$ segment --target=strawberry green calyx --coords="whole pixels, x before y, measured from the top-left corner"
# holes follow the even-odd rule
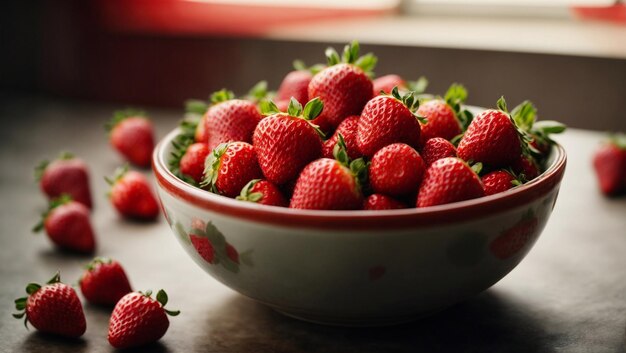
[[[94,259],[87,264],[84,268],[89,271],[93,271],[97,266],[105,264],[110,264],[112,263],[112,259],[105,257],[95,257]]]
[[[425,124],[429,121],[424,117],[416,114],[417,109],[418,109],[420,104],[419,99],[417,99],[414,91],[409,91],[403,95],[400,95],[398,87],[394,86],[390,95],[392,97],[398,100],[404,104],[420,123]]]
[[[299,71],[309,71],[313,76],[328,66],[321,64],[315,64],[309,67],[301,60],[294,60],[293,65],[294,69],[298,70]]]
[[[45,170],[51,162],[47,160],[42,160],[35,168],[34,174],[36,181],[40,181],[44,174]],[[66,151],[62,151],[59,155],[56,160],[70,160],[75,158],[75,155],[73,153]]]
[[[263,194],[259,192],[252,192],[251,190],[254,186],[254,185],[260,181],[262,180],[260,179],[253,179],[244,186],[241,191],[240,195],[235,198],[238,200],[243,201],[254,202],[254,203],[258,202],[263,198]]]
[[[104,178],[107,183],[111,186],[114,186],[117,182],[123,178],[125,174],[129,171],[129,166],[130,165],[126,164],[124,166],[120,167],[119,167],[115,170],[113,178],[110,178],[105,176]]]
[[[28,329],[27,322],[28,324],[28,319],[25,311],[27,303],[28,297],[38,291],[42,286],[36,283],[29,283],[26,287],[26,292],[28,296],[15,299],[15,309],[19,312],[12,314],[14,318],[19,319],[24,318],[24,326]],[[59,270],[55,274],[46,284],[52,284],[61,282]]]
[[[235,94],[231,91],[224,89],[222,89],[211,94],[210,99],[211,104],[216,104],[230,100],[234,99],[235,98]]]
[[[357,180],[357,184],[360,190],[362,186],[367,184],[368,176],[368,170],[369,164],[363,158],[359,158],[354,160],[350,160],[344,138],[340,132],[337,135],[338,138],[333,150],[333,155],[335,159],[342,165],[350,170]]]
[[[39,222],[32,228],[32,233],[37,233],[43,230],[45,221],[51,212],[56,208],[60,206],[68,203],[72,201],[72,197],[67,194],[62,194],[60,197],[53,199],[49,202],[48,209],[41,214],[41,218]]]
[[[270,93],[268,90],[268,86],[267,81],[263,80],[255,84],[248,92],[243,98],[254,102],[258,102],[267,97]]]
[[[351,64],[358,67],[370,76],[374,75],[372,71],[375,67],[377,63],[377,57],[371,53],[359,57],[360,47],[358,41],[354,40],[349,44],[345,46],[341,58],[334,48],[330,47],[326,49],[325,53],[327,60],[328,66],[332,66],[341,63]]]
[[[111,132],[112,129],[118,124],[127,118],[136,117],[147,119],[147,115],[144,111],[131,108],[127,108],[127,109],[115,111],[112,118],[105,124],[105,128],[107,132]]]
[[[468,95],[467,89],[462,85],[457,83],[453,83],[450,87],[446,93],[444,97],[445,102],[452,108],[457,118],[461,124],[463,131],[465,131],[473,119],[473,114],[468,110],[461,107],[466,102]]]
[[[180,314],[180,310],[173,311],[165,309],[165,305],[167,304],[168,300],[168,296],[166,292],[162,289],[161,289],[157,292],[156,297],[156,299],[167,314],[171,316],[176,316]],[[143,292],[139,291],[140,294],[146,297],[151,298],[152,292],[152,290],[147,290],[149,291]]]
[[[193,185],[196,185],[196,181],[180,172],[180,162],[191,144],[195,143],[195,132],[198,125],[201,121],[201,116],[191,113],[190,112],[179,124],[180,133],[172,140],[171,144],[173,148],[168,161],[169,170],[180,179]]]
[[[468,161],[468,165],[470,165],[470,168],[475,174],[480,175],[483,169],[483,164],[479,162],[474,164],[472,164],[469,162]]]
[[[307,103],[304,107],[292,96],[287,111],[287,115],[305,120],[313,127],[323,139],[325,135],[318,126],[312,123],[311,120],[313,120],[323,112],[324,105],[319,97],[314,98]],[[263,100],[260,104],[260,110],[263,115],[270,115],[282,113],[273,101],[269,100]]]
[[[184,102],[185,111],[186,113],[202,115],[207,111],[209,107],[208,103],[202,100],[194,99],[189,99]]]
[[[406,82],[406,85],[409,91],[412,91],[419,95],[425,93],[426,90],[428,86],[429,82],[427,78],[423,76],[419,77],[416,81],[410,81]]]
[[[262,115],[266,115],[264,116],[271,115],[281,113],[280,109],[277,106],[272,100],[268,99],[264,99],[259,103],[259,107]]]
[[[613,145],[620,149],[625,150],[626,150],[626,134],[622,133],[617,133],[610,135],[608,139],[608,143]]]
[[[205,163],[204,177],[200,184],[200,188],[205,188],[214,193],[219,193],[217,189],[216,184],[219,173],[221,162],[221,158],[228,148],[229,143],[222,143],[215,148],[206,158]]]
[[[523,155],[528,156],[532,154],[533,150],[530,144],[532,138],[528,132],[521,129],[518,125],[515,118],[513,116],[508,110],[507,104],[503,95],[498,100],[496,105],[499,110],[507,114],[513,126],[518,134]],[[521,107],[524,106],[528,106],[529,100],[521,104],[515,108],[517,111],[515,116],[518,116],[518,120],[523,119],[531,119],[528,117],[532,116],[533,121],[536,110],[535,110],[533,106],[531,110],[529,107]],[[522,110],[524,113],[524,118],[521,118]]]

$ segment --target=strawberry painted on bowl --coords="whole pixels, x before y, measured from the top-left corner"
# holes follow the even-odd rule
[[[546,224],[555,204],[566,163],[566,154],[561,146],[555,144],[547,161],[546,170],[537,178],[521,186],[492,196],[433,207],[379,211],[330,211],[300,210],[261,205],[220,196],[194,187],[177,178],[167,167],[172,141],[178,133],[177,129],[167,135],[156,148],[153,157],[153,168],[157,179],[158,191],[166,218],[176,237],[195,262],[217,280],[236,291],[292,317],[320,323],[355,326],[385,325],[407,321],[435,312],[476,295],[499,281],[521,261],[533,246]]]

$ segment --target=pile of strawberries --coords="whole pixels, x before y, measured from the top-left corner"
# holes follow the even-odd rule
[[[370,53],[359,58],[359,43],[353,42],[345,47],[341,57],[332,47],[326,50],[327,65],[316,65],[308,70],[301,64],[286,76],[275,94],[268,93],[264,83],[258,84],[251,94],[239,99],[231,92],[224,90],[214,93],[209,104],[199,101],[189,101],[188,112],[193,114],[182,122],[179,136],[174,140],[169,169],[182,180],[216,194],[266,205],[305,209],[334,210],[377,210],[433,206],[471,199],[502,192],[536,178],[553,142],[549,134],[564,132],[564,125],[553,121],[536,122],[536,108],[527,100],[508,112],[504,97],[497,101],[497,109],[482,110],[475,118],[463,105],[468,97],[464,86],[453,84],[443,98],[424,94],[427,82],[424,78],[409,84],[396,74],[372,79],[372,71],[378,59]]]

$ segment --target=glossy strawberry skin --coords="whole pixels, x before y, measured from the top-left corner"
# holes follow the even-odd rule
[[[285,114],[276,114],[263,119],[258,125],[254,134],[253,143],[260,167],[266,179],[275,184],[281,185],[297,178],[298,174],[307,164],[321,156],[322,152],[322,141],[319,135],[311,125],[303,119],[289,116]]]
[[[326,68],[315,75],[312,79],[308,87],[308,98],[319,97],[324,103],[324,109],[317,119],[326,120],[335,128],[340,124],[342,120],[351,115],[359,115],[367,102],[372,98],[373,92],[372,82],[366,74],[359,68],[351,64],[341,63]]]
[[[426,165],[429,166],[437,160],[448,157],[457,157],[457,152],[455,146],[447,140],[443,138],[437,137],[427,140],[423,146],[420,154],[422,157]]]
[[[308,94],[308,87],[313,75],[307,70],[296,70],[288,73],[284,78],[280,85],[276,95],[276,101],[286,101],[288,106],[289,101],[292,97],[303,104],[309,101]]]
[[[120,349],[141,346],[158,340],[165,334],[169,326],[169,321],[165,312],[161,305],[155,300],[137,292],[133,292],[126,295],[117,303],[112,313],[109,324],[108,341],[115,348]]]
[[[626,149],[622,149],[612,143],[606,143],[595,152],[593,159],[593,164],[597,177],[600,189],[606,196],[612,196],[622,194],[626,192]]]
[[[207,237],[202,236],[194,234],[190,234],[189,237],[191,242],[193,246],[201,257],[206,261],[211,264],[215,263],[215,252],[214,248],[212,244]]]
[[[426,141],[432,138],[439,137],[449,140],[462,133],[461,126],[453,109],[445,101],[439,100],[432,100],[424,103],[417,109],[417,114],[426,118],[428,122],[424,124],[421,124],[420,145],[424,145]]]
[[[480,162],[487,166],[495,168],[508,166],[518,158],[522,152],[520,138],[516,129],[508,114],[498,110],[486,110],[476,116],[470,124],[459,144],[457,148],[457,153],[460,158],[466,161],[471,161],[475,163]]]
[[[521,154],[511,165],[512,170],[518,175],[522,175],[524,180],[529,181],[534,179],[539,176],[540,172],[539,167],[536,161],[532,157],[528,157]]]
[[[42,332],[68,337],[79,337],[83,335],[86,329],[86,323],[82,305],[76,293],[72,287],[62,283],[54,283],[42,287],[28,297],[26,305],[26,316],[29,323],[38,330]]]
[[[60,248],[86,254],[93,253],[96,245],[94,232],[89,218],[90,214],[89,210],[82,204],[74,201],[70,201],[51,210],[44,221],[44,226],[47,234],[54,244]]]
[[[220,158],[220,163],[218,169],[218,175],[215,185],[219,194],[229,197],[234,197],[238,195],[243,187],[251,180],[262,178],[262,173],[258,163],[256,154],[253,146],[248,143],[242,142],[233,142],[228,144],[227,148]]]
[[[259,193],[263,195],[256,203],[266,205],[276,206],[283,207],[287,207],[289,203],[285,198],[282,193],[280,189],[274,184],[266,180],[261,180],[256,183],[253,186],[250,190],[251,193]]]
[[[122,266],[116,261],[105,263],[98,263],[94,265],[92,269],[86,270],[79,282],[81,291],[83,295],[90,303],[98,305],[114,306],[123,296],[132,291],[128,278]]]
[[[369,173],[370,184],[374,192],[394,196],[400,196],[414,193],[418,190],[425,168],[425,164],[418,152],[408,145],[401,143],[394,143],[379,150],[372,158]]]
[[[408,208],[405,204],[389,196],[381,194],[372,194],[365,199],[363,205],[363,210],[384,210],[399,209]]]
[[[211,151],[220,144],[226,142],[239,141],[251,143],[253,133],[262,116],[254,103],[246,100],[233,99],[218,103],[210,107],[207,111],[204,120],[208,147]]]
[[[508,172],[503,170],[498,170],[492,172],[485,175],[481,178],[484,186],[485,195],[487,196],[499,193],[510,189],[515,186],[513,184],[515,177]]]
[[[304,168],[297,181],[290,204],[289,208],[306,209],[331,210],[344,210],[359,209],[362,207],[363,197],[356,179],[352,174],[350,170],[342,165],[336,160],[326,158],[322,158],[310,163]]]
[[[354,160],[363,156],[358,148],[357,141],[357,132],[359,116],[351,116],[348,117],[340,123],[335,132],[329,139],[324,142],[323,151],[323,157],[332,159],[334,148],[338,140],[338,134],[342,134],[346,145],[346,149],[349,157]]]
[[[144,220],[153,220],[159,215],[159,206],[157,201],[145,176],[138,172],[134,171],[129,171],[113,184],[110,193],[110,198],[113,205],[122,216],[133,219]]]
[[[154,134],[152,124],[147,118],[141,117],[129,117],[121,121],[114,126],[110,133],[110,142],[128,161],[140,167],[149,167],[151,164],[151,158],[154,147]]]
[[[89,175],[87,166],[83,161],[77,158],[63,159],[56,160],[47,165],[41,176],[40,182],[40,186],[42,190],[50,199],[59,197],[64,194],[70,195],[73,200],[83,204],[88,208],[92,209],[92,202],[89,181]]]
[[[379,77],[373,80],[373,96],[379,95],[381,91],[385,92],[386,94],[390,94],[393,88],[397,86],[401,90],[406,89],[406,82],[403,78],[398,75],[392,74]]]
[[[182,174],[190,177],[198,183],[202,180],[204,171],[206,158],[210,151],[205,143],[194,143],[188,147],[180,161],[179,169]]]
[[[482,183],[480,179],[465,162],[458,158],[450,157],[435,161],[431,166],[427,168],[421,185],[418,193],[417,202],[417,207],[425,207],[445,204],[467,200],[484,196],[484,192]]]
[[[413,148],[417,148],[419,144],[420,132],[420,125],[417,119],[407,107],[400,101],[390,96],[377,96],[370,100],[364,108],[358,123],[357,136],[357,142],[359,149],[363,155],[370,157],[374,155],[377,151],[386,146],[393,143],[400,142],[407,144]]]

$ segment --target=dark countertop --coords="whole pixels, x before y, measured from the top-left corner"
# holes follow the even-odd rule
[[[300,322],[283,316],[228,289],[206,274],[183,252],[162,217],[157,223],[130,223],[118,217],[105,197],[107,186],[102,177],[111,174],[122,161],[108,146],[102,126],[116,107],[110,105],[16,97],[0,101],[0,145],[0,188],[3,201],[0,205],[1,244],[0,329],[0,352],[108,352],[113,350],[106,340],[109,311],[86,304],[87,332],[80,341],[50,339],[24,327],[11,317],[13,299],[24,294],[25,285],[30,281],[45,282],[59,268],[64,282],[75,283],[90,258],[60,253],[54,250],[45,235],[32,235],[30,231],[47,203],[32,178],[32,169],[41,159],[54,157],[62,150],[72,150],[89,164],[95,207],[92,218],[99,244],[97,255],[114,257],[124,265],[134,288],[140,290],[166,288],[170,298],[169,308],[182,310],[181,315],[171,319],[170,329],[160,342],[144,349],[153,352],[472,352],[626,352],[626,198],[608,200],[598,193],[590,165],[591,156],[602,134],[572,129],[558,139],[568,152],[568,167],[553,215],[539,240],[530,253],[514,271],[490,289],[474,298],[435,315],[413,323],[385,328],[355,329],[328,327]],[[151,110],[159,138],[175,126],[182,112]]]

